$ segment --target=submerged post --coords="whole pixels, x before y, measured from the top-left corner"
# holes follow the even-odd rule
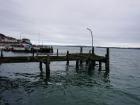
[[[93,60],[91,60],[91,66],[93,69],[94,71],[95,67],[95,61]]]
[[[66,59],[67,61],[66,65],[69,65],[69,51],[67,51]]]
[[[102,69],[102,63],[103,62],[99,61],[99,71],[103,70]]]
[[[76,63],[76,70],[78,73],[79,65],[79,60],[77,58]]]
[[[106,51],[106,61],[105,68],[106,66],[106,71],[108,74],[110,70],[109,59],[109,48],[107,48]]]
[[[41,61],[39,64],[40,71],[43,72],[42,63]]]
[[[87,58],[86,63],[87,66],[89,62]]]
[[[91,68],[92,63],[91,65],[91,60],[89,58],[88,67],[88,71],[90,71],[92,67]]]
[[[47,59],[45,63],[46,67],[46,79],[49,79],[50,77],[50,63],[49,56],[47,56]]]

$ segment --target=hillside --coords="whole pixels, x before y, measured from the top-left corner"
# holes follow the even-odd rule
[[[10,37],[5,35],[1,33],[0,34],[0,41],[7,39],[10,40],[18,40],[16,38]]]

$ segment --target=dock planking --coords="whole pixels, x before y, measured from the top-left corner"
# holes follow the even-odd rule
[[[60,61],[66,61],[67,59],[67,55],[62,55],[56,56],[58,55],[54,56],[56,55],[51,55],[47,56],[24,56],[8,57],[4,57],[0,58],[0,63],[18,63],[33,62],[41,62],[39,61],[45,62],[48,58],[51,62]],[[68,60],[71,61],[76,61],[77,59],[79,60],[86,61],[88,58],[88,60],[91,59],[89,60],[100,61],[105,62],[106,58],[106,57],[95,55],[89,54],[87,53],[83,54],[85,53],[81,54],[75,53],[73,54],[69,54],[68,56]]]

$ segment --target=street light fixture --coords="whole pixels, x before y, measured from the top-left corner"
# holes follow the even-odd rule
[[[91,33],[93,33],[91,29],[89,28],[86,29],[89,31],[90,31],[92,40],[92,55],[94,53],[93,40],[93,34]]]

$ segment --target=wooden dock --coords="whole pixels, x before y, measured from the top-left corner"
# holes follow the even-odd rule
[[[66,61],[66,64],[69,65],[69,61],[76,61],[76,69],[79,69],[80,64],[84,63],[84,61],[90,70],[92,66],[93,70],[95,66],[96,66],[97,61],[98,62],[99,66],[99,71],[103,70],[102,69],[102,63],[105,63],[105,67],[106,73],[109,73],[109,48],[106,49],[106,54],[105,56],[101,56],[97,55],[94,53],[82,53],[83,49],[81,47],[80,52],[81,53],[69,53],[69,51],[67,51],[67,53],[63,55],[60,55],[57,49],[57,54],[55,55],[42,55],[44,56],[39,55],[35,56],[34,52],[32,55],[33,56],[23,56],[9,57],[5,57],[3,56],[3,52],[1,51],[0,63],[2,64],[3,63],[18,63],[35,62],[39,62],[40,71],[43,72],[42,64],[44,63],[46,67],[46,77],[49,78],[50,76],[50,64],[51,62]]]

